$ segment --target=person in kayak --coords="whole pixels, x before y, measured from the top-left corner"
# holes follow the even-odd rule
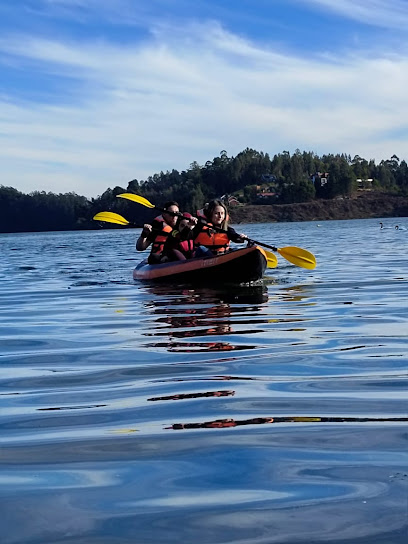
[[[182,217],[178,217],[175,228],[165,242],[163,252],[163,258],[170,261],[192,259],[195,255],[195,251],[196,249],[191,232],[196,225],[198,220],[190,214],[185,212]]]
[[[173,213],[179,213],[179,206],[177,202],[173,201],[169,201],[164,204],[163,208],[166,210],[159,216],[154,219],[151,224],[148,223],[144,224],[143,229],[136,243],[136,251],[143,251],[152,245],[150,254],[148,258],[148,264],[156,264],[168,260],[163,253],[166,241],[176,226],[178,217]],[[172,213],[166,213],[166,211],[170,212]]]
[[[228,226],[229,217],[227,208],[223,202],[219,200],[211,200],[205,207],[202,212],[198,212],[199,218],[198,224],[193,231],[194,241],[195,245],[200,247],[196,252],[196,256],[202,252],[202,247],[207,248],[212,254],[219,255],[229,250],[230,241],[237,243],[243,243],[248,237],[244,234],[238,234],[233,228]],[[226,232],[221,232],[217,229],[221,229]],[[216,227],[216,230],[210,227]]]

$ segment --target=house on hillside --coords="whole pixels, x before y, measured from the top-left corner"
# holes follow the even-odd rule
[[[235,196],[231,196],[229,197],[228,198],[228,205],[231,207],[238,206],[241,204]]]
[[[262,174],[261,178],[262,182],[267,183],[273,183],[277,181],[277,179],[275,175],[269,174]]]
[[[329,174],[328,172],[316,172],[310,176],[311,181],[312,181],[314,185],[316,181],[320,181],[320,186],[322,186],[322,187],[327,184],[328,180]]]
[[[277,196],[277,193],[276,192],[265,191],[263,192],[259,193],[258,192],[257,197],[261,199],[263,198],[266,199],[268,198],[275,197]]]
[[[224,195],[220,197],[220,200],[226,204],[231,207],[238,206],[240,205],[240,203],[238,199],[233,195],[224,194]]]
[[[279,194],[275,192],[269,191],[264,191],[256,194],[256,199],[257,203],[261,203],[266,204],[271,203],[277,199],[279,198]]]
[[[374,180],[371,178],[362,179],[358,178],[360,179],[356,179],[357,185],[358,190],[366,190],[368,191],[372,189],[372,184]]]

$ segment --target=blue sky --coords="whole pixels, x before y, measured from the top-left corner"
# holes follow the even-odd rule
[[[321,154],[343,152],[379,161],[395,154],[408,160],[408,0],[4,0],[0,0],[0,184],[26,192],[42,190],[58,193],[71,191],[94,198],[108,188],[173,168],[183,171],[194,161],[204,164],[225,149],[230,157],[249,147],[274,155],[285,150],[294,152],[297,148]]]

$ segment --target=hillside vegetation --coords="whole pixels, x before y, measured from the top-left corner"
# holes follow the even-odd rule
[[[154,211],[115,197],[122,192],[129,191],[145,197],[158,206],[169,200],[176,200],[182,209],[193,213],[212,198],[223,198],[231,205],[233,221],[294,221],[395,216],[407,215],[408,181],[408,166],[405,160],[401,160],[395,155],[379,163],[356,156],[352,158],[344,154],[317,156],[314,152],[297,151],[292,155],[286,151],[276,155],[271,159],[268,154],[247,148],[235,157],[229,157],[225,151],[202,166],[194,161],[187,170],[180,172],[176,170],[158,173],[143,180],[132,179],[123,187],[108,188],[101,196],[89,199],[74,193],[58,194],[37,191],[29,194],[22,193],[11,187],[0,186],[0,232],[12,232],[98,228],[92,220],[93,215],[102,210],[110,210],[122,214],[128,219],[140,224],[152,218]]]

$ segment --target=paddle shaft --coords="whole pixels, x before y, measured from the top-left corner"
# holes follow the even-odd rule
[[[277,250],[278,252],[278,248],[274,246],[272,246],[268,244],[251,239],[247,239],[251,242],[257,245],[258,245],[271,249],[276,252]]]
[[[316,261],[314,255],[303,249],[295,247],[290,247],[278,248],[274,246],[248,238],[243,239],[243,240],[253,244],[265,247],[277,252],[284,258],[293,264],[300,267],[310,269],[314,269],[316,265]],[[264,250],[267,254],[267,258],[270,259],[270,268],[276,266],[277,262],[276,257],[271,253]],[[229,233],[229,232],[210,224],[209,228],[219,232]]]
[[[128,222],[125,224],[120,223],[115,221],[105,220],[107,219],[101,219],[97,218],[96,221],[101,222],[99,223],[105,222],[119,225],[120,226],[128,228],[138,228],[143,229],[144,225],[140,225],[135,223],[129,222]]]

